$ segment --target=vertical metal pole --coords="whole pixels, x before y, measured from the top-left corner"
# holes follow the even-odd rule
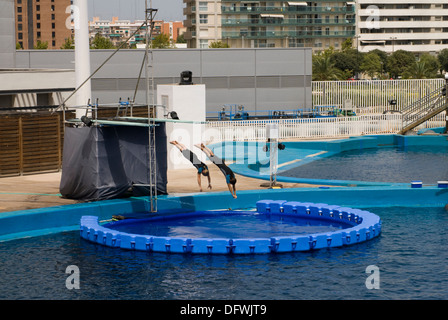
[[[148,108],[148,138],[149,148],[148,152],[149,158],[149,182],[150,212],[157,212],[157,179],[156,156],[155,125],[154,115],[152,114],[155,104],[155,97],[153,69],[153,54],[151,46],[154,16],[158,9],[152,9],[152,1],[150,1],[150,6],[148,9],[148,0],[145,1],[146,41],[145,59],[146,63],[145,73],[146,75],[146,101]]]
[[[79,88],[85,80],[89,78],[91,70],[90,69],[90,53],[89,40],[88,9],[87,0],[74,0],[74,6],[73,10],[74,14],[75,30],[75,69],[76,87],[80,89],[76,94],[76,106],[84,106],[90,98],[91,100],[91,84],[90,80],[83,85],[82,88]],[[84,112],[82,108],[76,110],[76,116],[80,119]]]

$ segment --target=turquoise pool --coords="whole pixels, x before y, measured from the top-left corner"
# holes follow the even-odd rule
[[[410,184],[413,180],[419,180],[426,184],[436,185],[438,181],[448,180],[448,168],[445,164],[448,160],[448,141],[447,136],[422,136],[376,135],[337,140],[321,141],[284,142],[286,149],[278,152],[278,166],[277,181],[282,182],[306,183],[320,185],[357,186],[385,186]],[[262,150],[266,143],[234,142],[213,145],[215,153],[224,155],[232,162],[230,166],[235,172],[247,176],[269,180],[269,154]]]
[[[0,213],[0,268],[2,275],[0,286],[0,299],[137,299],[168,300],[213,299],[217,300],[240,299],[280,300],[309,299],[447,299],[448,275],[445,271],[448,263],[448,254],[446,249],[448,213],[444,208],[448,203],[448,189],[434,185],[425,185],[421,188],[411,188],[410,184],[375,185],[346,187],[283,189],[248,191],[239,191],[237,200],[230,197],[228,192],[213,192],[189,194],[182,196],[161,196],[158,201],[159,215],[206,210],[251,210],[257,201],[265,199],[322,203],[367,210],[378,215],[383,220],[381,236],[370,241],[349,247],[326,249],[304,252],[257,255],[229,255],[223,256],[152,253],[121,250],[96,245],[81,239],[79,229],[81,216],[95,215],[102,221],[110,220],[111,216],[149,211],[149,201],[144,198],[130,198],[14,212]],[[392,136],[349,139],[339,142],[315,142],[311,152],[318,158],[323,150],[339,151],[362,146],[378,146],[378,140],[384,145],[425,143],[444,144],[443,139],[428,141]],[[79,290],[68,290],[66,286],[66,268],[71,265],[79,266],[81,286]],[[379,289],[370,289],[366,286],[368,275],[367,268],[373,266],[379,269]],[[247,163],[236,163],[231,165],[248,167]]]
[[[256,255],[230,255],[223,256],[150,253],[105,247],[85,241],[79,235],[79,217],[87,212],[105,219],[115,212],[132,212],[134,208],[144,207],[148,204],[142,199],[107,201],[100,204],[78,205],[50,209],[41,217],[36,210],[17,213],[17,221],[28,219],[35,228],[43,228],[34,231],[35,237],[25,237],[27,226],[15,224],[12,217],[8,222],[10,231],[21,237],[0,243],[0,269],[2,273],[0,299],[94,299],[207,300],[263,300],[328,299],[332,300],[357,299],[447,299],[448,275],[445,271],[448,260],[446,248],[446,235],[448,231],[448,213],[443,207],[448,201],[448,189],[425,187],[421,189],[393,188],[387,191],[377,187],[363,188],[346,188],[273,190],[258,192],[241,192],[238,199],[230,199],[227,193],[164,198],[160,200],[161,207],[171,211],[183,208],[221,207],[231,205],[235,208],[245,207],[255,199],[268,193],[272,198],[325,199],[329,202],[359,207],[379,215],[384,223],[381,236],[368,242],[345,248],[322,249],[308,252]],[[67,290],[65,283],[67,278],[66,267],[74,264],[80,269],[80,290]],[[376,266],[380,272],[379,289],[367,289],[368,266]],[[5,240],[6,230],[2,222],[1,231]]]

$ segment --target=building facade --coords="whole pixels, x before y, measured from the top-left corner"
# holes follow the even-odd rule
[[[185,37],[190,48],[208,48],[212,42],[221,41],[233,48],[255,48],[278,47],[288,48],[295,47],[311,47],[315,50],[323,50],[331,46],[338,49],[347,38],[354,38],[356,31],[355,2],[329,0],[300,2],[296,1],[217,0],[183,0],[186,5],[184,9],[186,32]]]
[[[15,9],[16,23],[15,27],[16,35],[16,42],[23,49],[32,49],[39,43],[48,43],[48,49],[58,49],[63,45],[67,38],[71,37],[72,32],[70,28],[71,14],[70,8],[71,0],[15,0]]]
[[[390,53],[400,49],[416,53],[416,54],[426,52],[435,53],[447,47],[448,43],[448,4],[446,0],[432,0],[428,1],[420,0],[357,0],[357,12],[358,26],[356,40],[360,51],[366,52],[377,49]]]
[[[125,41],[132,35],[133,35],[129,40],[129,44],[132,45],[144,44],[146,35],[146,26],[139,29],[145,21],[143,20],[137,20],[133,22],[129,20],[121,20],[117,17],[113,17],[112,20],[103,20],[98,17],[93,17],[93,21],[89,21],[89,29],[90,39],[94,38],[97,33],[104,37],[110,39],[115,46],[116,46]],[[171,41],[175,43],[179,35],[185,32],[182,21],[174,21],[166,22],[162,20],[154,20],[154,28],[152,34],[153,39],[161,34],[165,34],[169,35]]]

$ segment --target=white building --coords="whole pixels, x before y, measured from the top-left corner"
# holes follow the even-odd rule
[[[367,52],[376,49],[391,53],[397,50],[404,50],[416,53],[416,54],[425,52],[436,53],[445,48],[448,48],[448,1],[442,0],[357,0],[357,36],[355,36],[355,43],[361,52]]]
[[[102,20],[98,17],[94,17],[93,20],[89,22],[89,30],[90,38],[94,38],[96,34],[100,34],[100,35],[109,39],[116,45],[124,41],[138,29],[144,22],[143,20],[139,20],[132,22],[129,20],[119,20],[118,17],[113,17],[112,20]],[[131,44],[143,43],[145,38],[145,29],[143,28],[128,41]]]

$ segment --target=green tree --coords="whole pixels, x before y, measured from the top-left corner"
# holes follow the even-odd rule
[[[60,49],[73,49],[75,48],[74,44],[74,40],[73,37],[68,37],[70,38],[66,38],[64,43],[61,47]]]
[[[336,68],[334,63],[331,59],[331,55],[324,51],[324,52],[313,55],[312,59],[313,73],[313,81],[317,81],[340,80],[344,76],[340,69]]]
[[[91,49],[111,49],[115,48],[111,40],[104,37],[101,34],[97,33],[94,38],[91,42]]]
[[[388,54],[385,52],[378,49],[376,49],[369,52],[370,53],[374,53],[380,58],[381,68],[379,72],[380,78],[383,78],[387,72],[387,68]]]
[[[179,34],[176,40],[176,43],[187,43],[187,42],[184,37],[184,34],[180,34],[180,36]]]
[[[38,39],[36,46],[35,44],[34,49],[40,50],[44,50],[48,49],[48,42],[46,41],[47,42],[42,42],[39,40]]]
[[[358,72],[362,71],[360,67],[363,61],[363,54],[359,52],[355,49],[349,48],[345,48],[344,51],[339,51],[334,53],[331,57],[332,62],[334,63],[336,68],[342,70],[346,73],[347,77],[352,77]]]
[[[435,78],[440,67],[440,65],[437,58],[427,53],[426,53],[421,56],[419,60],[414,62],[412,65],[407,68],[403,75],[407,78],[420,79],[424,79]]]
[[[212,42],[209,47],[210,48],[230,48],[230,46],[228,44],[221,41],[215,41],[217,42]]]
[[[441,50],[437,57],[440,65],[440,70],[442,74],[443,71],[448,72],[448,49],[445,49]]]
[[[18,50],[23,49],[20,43],[18,41],[16,44],[16,50]]]
[[[370,78],[374,78],[376,75],[381,73],[382,69],[382,62],[380,57],[374,52],[368,52],[364,57],[363,62],[361,66],[361,68],[364,72],[368,74]]]
[[[403,50],[399,50],[391,54],[387,62],[387,70],[392,78],[397,78],[403,75],[410,66],[414,65],[416,61],[415,56],[413,53]]]
[[[171,43],[169,35],[161,33],[162,34],[157,35],[152,41],[152,48],[164,49],[171,48]]]
[[[342,44],[342,50],[340,51],[345,52],[353,48],[353,39],[351,38],[347,38]]]

